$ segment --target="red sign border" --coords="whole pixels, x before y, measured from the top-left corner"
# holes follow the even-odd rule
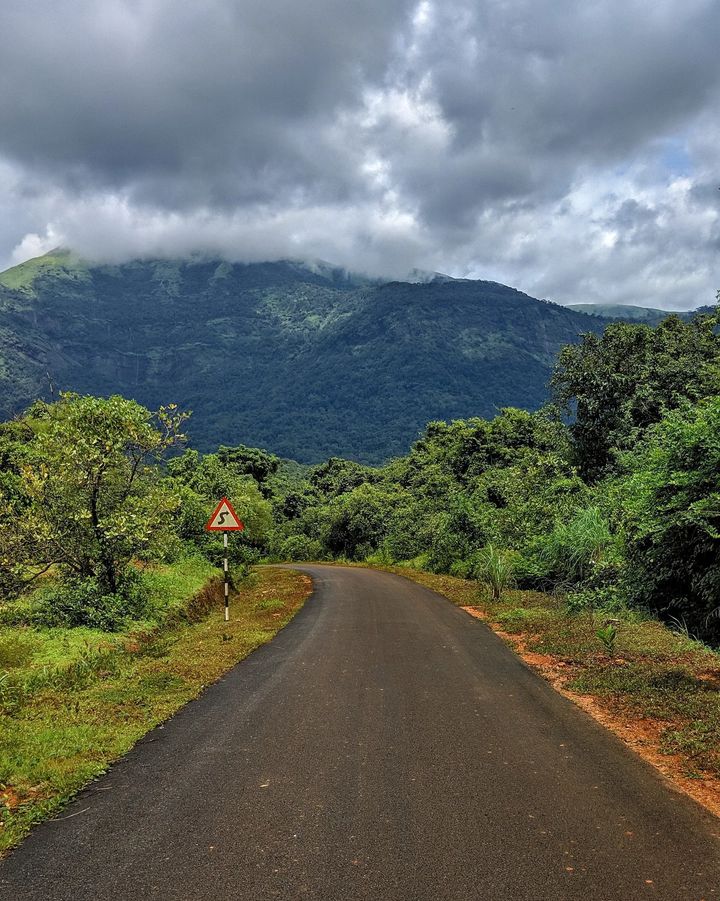
[[[216,507],[210,518],[205,526],[205,531],[242,531],[245,527],[233,507],[230,501],[224,496]],[[235,526],[212,526],[213,521],[219,512],[224,503],[226,504],[230,512],[235,518],[240,525]]]

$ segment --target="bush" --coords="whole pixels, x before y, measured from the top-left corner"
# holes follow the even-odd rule
[[[433,536],[432,543],[427,555],[427,567],[430,571],[440,573],[447,573],[455,563],[467,558],[470,550],[468,541],[465,535],[456,533],[449,528],[446,515],[442,514],[436,518],[436,530]]]
[[[565,601],[569,612],[587,611],[591,613],[598,611],[605,613],[620,613],[626,611],[627,607],[625,598],[619,586],[614,584],[584,587],[579,590],[568,593]]]
[[[323,559],[326,555],[322,544],[320,541],[312,539],[304,535],[291,535],[280,544],[278,550],[278,557],[283,560],[298,561],[305,561]]]
[[[387,544],[384,544],[374,552],[370,554],[365,558],[365,562],[371,565],[384,566],[394,566],[395,560],[388,548]]]
[[[119,631],[131,620],[141,619],[148,611],[148,592],[138,573],[128,573],[116,593],[104,593],[97,579],[90,578],[59,583],[38,592],[33,615],[34,622],[40,625],[55,627],[68,627],[85,626],[109,632]]]
[[[451,575],[458,578],[467,579],[474,577],[474,562],[470,559],[466,559],[462,560],[458,560],[452,563],[449,571]]]

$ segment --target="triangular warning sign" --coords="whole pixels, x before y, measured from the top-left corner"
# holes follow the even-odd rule
[[[230,502],[227,498],[223,498],[217,506],[205,527],[209,531],[228,531],[235,530],[239,531],[244,529],[244,525],[240,520]]]

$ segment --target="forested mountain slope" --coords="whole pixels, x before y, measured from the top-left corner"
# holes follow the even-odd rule
[[[493,282],[437,278],[421,283],[380,283],[322,264],[317,266],[288,261],[244,265],[213,261],[139,261],[118,265],[89,265],[64,252],[55,252],[0,274],[0,417],[15,414],[36,397],[64,390],[96,394],[122,393],[152,407],[171,401],[193,411],[188,430],[195,445],[205,449],[239,442],[271,448],[274,452],[311,463],[334,453],[372,463],[405,451],[428,420],[491,415],[506,404],[534,410],[547,399],[546,385],[555,353],[580,333],[603,328],[596,318],[536,299]]]
[[[592,316],[615,321],[617,320],[642,323],[653,326],[657,324],[672,313],[686,320],[691,319],[695,311],[671,311],[653,308],[616,304],[603,304],[579,303],[567,305],[569,309],[585,313]]]

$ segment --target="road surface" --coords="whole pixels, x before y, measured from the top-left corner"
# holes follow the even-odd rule
[[[315,578],[315,594],[288,627],[145,740],[53,821],[40,826],[0,868],[1,899],[44,901],[291,899],[414,901],[529,901],[665,899],[675,901],[720,898],[720,822],[687,798],[669,789],[655,771],[528,669],[484,626],[430,591],[397,576],[362,569],[303,566]]]

